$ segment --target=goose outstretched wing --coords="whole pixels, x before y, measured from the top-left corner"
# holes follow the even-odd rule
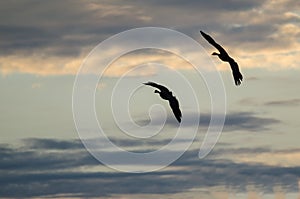
[[[153,82],[152,82],[148,81],[150,82],[144,83],[142,84],[147,85],[154,87],[158,89],[162,92],[170,92],[166,87]]]
[[[216,42],[215,41],[212,37],[202,31],[200,31],[201,35],[212,45],[218,50],[221,54],[228,55],[224,48],[219,44]]]

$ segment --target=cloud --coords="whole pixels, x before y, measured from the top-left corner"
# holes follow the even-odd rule
[[[289,167],[297,167],[300,163],[300,148],[288,149],[271,149],[266,147],[250,148],[233,148],[227,147],[222,149],[218,148],[212,151],[210,155],[217,159],[221,158],[222,159],[229,159],[236,163],[257,164],[261,164],[270,166]]]
[[[255,113],[249,112],[238,112],[234,113],[227,113],[225,116],[225,121],[223,131],[227,132],[238,131],[257,131],[268,130],[270,125],[280,123],[280,120],[272,118],[266,118],[258,116],[257,117]],[[200,119],[199,126],[202,127],[208,127],[211,119],[211,115],[207,113],[202,113],[204,114],[200,114]],[[184,124],[188,127],[193,124],[194,118],[195,118],[199,117],[197,113],[186,113],[182,116],[186,118],[184,119],[185,123]],[[178,122],[175,120],[173,115],[168,115],[168,117],[166,120],[166,124],[169,125],[178,127]],[[142,124],[148,124],[150,120],[146,119],[148,120],[140,120],[139,122]],[[224,117],[221,115],[217,115],[214,117],[218,118],[219,117]],[[160,121],[160,119],[156,119],[158,120],[153,120],[156,121]]]
[[[246,151],[244,154],[237,155],[235,158],[236,162],[251,163],[257,163],[255,164],[261,163],[267,165],[273,166],[292,167],[297,167],[300,163],[300,150],[296,151],[282,150],[280,151],[273,151],[259,153],[254,156],[248,155]]]
[[[42,84],[40,83],[33,83],[31,86],[31,88],[36,89],[43,87],[42,86]]]
[[[116,77],[125,75],[132,76],[151,76],[156,74],[160,64],[160,69],[164,65],[170,69],[186,70],[193,69],[192,65],[186,60],[180,57],[176,53],[181,53],[173,47],[175,53],[160,50],[146,49],[133,51],[118,58],[108,65],[106,62],[108,58],[113,56],[119,50],[119,47],[113,47],[109,50],[108,50],[100,57],[93,56],[89,61],[88,69],[83,73],[94,74],[98,72],[101,67],[103,70],[103,76]],[[25,55],[9,55],[2,57],[0,55],[0,71],[4,74],[8,74],[16,72],[21,73],[25,73],[41,75],[64,75],[71,74],[76,75],[80,67],[85,65],[85,56],[83,52],[79,56],[73,57],[59,57],[42,53],[37,53],[31,56]],[[202,62],[201,69],[209,71],[211,67],[206,67],[208,62],[204,59],[206,55],[201,54],[201,56],[194,53],[189,53],[188,55],[194,58],[196,55]],[[127,46],[131,44],[123,44]]]
[[[46,75],[59,75],[76,74],[77,70],[82,63],[83,57],[78,58],[74,58],[71,60],[68,58],[60,58],[52,56],[47,56],[38,54],[33,56],[22,56],[12,55],[1,57],[0,55],[0,72],[5,75],[13,73],[21,73],[41,75],[45,76]]]
[[[274,107],[278,106],[290,107],[288,106],[294,107],[300,105],[300,99],[298,98],[289,99],[275,100],[262,102],[258,102],[256,99],[252,98],[245,98],[241,100],[240,99],[238,103],[242,105],[255,106],[261,105],[268,106],[272,106]]]
[[[45,149],[49,150],[53,149],[58,150],[70,149],[68,150],[75,149],[79,149],[83,147],[82,143],[78,140],[73,140],[72,142],[68,141],[59,140],[51,139],[42,139],[32,138],[28,138],[23,140],[23,145],[26,146],[27,149]]]
[[[271,106],[294,106],[292,107],[300,105],[300,99],[298,98],[296,98],[294,99],[280,100],[265,102],[264,105]]]
[[[95,45],[109,35],[118,33],[119,31],[124,30],[134,26],[133,24],[140,24],[144,21],[139,18],[145,18],[141,10],[129,5],[120,5],[106,1],[97,2],[84,0],[66,1],[54,1],[43,4],[36,4],[34,0],[30,0],[23,2],[1,2],[1,24],[6,24],[0,26],[1,37],[0,49],[6,52],[12,53],[16,50],[20,52],[32,53],[51,48],[54,55],[77,55],[86,47]],[[112,25],[111,21],[113,21],[118,17],[118,23]],[[21,8],[24,12],[14,15]]]
[[[235,130],[239,130],[246,129],[251,131],[264,130],[268,129],[268,126],[273,124],[280,123],[280,121],[276,119],[272,118],[266,118],[257,116],[253,113],[249,112],[239,112],[241,113],[236,113],[230,114],[226,116],[225,125],[225,130],[230,130],[228,131]],[[227,126],[228,128],[228,129],[226,128]]]
[[[261,105],[260,101],[259,103],[257,99],[253,98],[249,97],[251,98],[245,98],[238,101],[239,104],[245,106],[245,105],[248,106],[254,106]]]
[[[66,1],[54,1],[43,4],[36,4],[34,0],[30,0],[23,2],[1,2],[0,27],[0,71],[5,74],[15,72],[28,73],[41,75],[66,74],[76,74],[80,64],[89,51],[101,41],[112,35],[135,26],[150,18],[143,15],[142,11],[131,6],[123,5],[115,5],[109,1],[93,2],[84,0]],[[111,24],[117,17],[118,19],[118,25]],[[16,10],[24,10],[21,14]]]
[[[266,165],[265,162],[259,163],[233,162],[229,160],[208,158],[199,160],[197,155],[198,151],[188,151],[168,168],[157,172],[139,174],[121,173],[114,171],[107,172],[101,171],[101,164],[92,158],[84,148],[79,146],[78,141],[46,140],[41,139],[32,141],[25,140],[24,145],[30,144],[29,148],[20,147],[18,148],[13,148],[6,145],[0,147],[0,157],[1,161],[0,168],[1,177],[0,182],[1,187],[0,194],[1,197],[44,197],[58,195],[73,197],[106,197],[121,194],[165,194],[187,192],[192,189],[201,188],[206,188],[214,186],[230,186],[232,189],[241,190],[247,189],[248,183],[255,184],[266,192],[279,183],[284,185],[290,190],[297,191],[300,168],[296,166],[285,167]],[[254,150],[248,149],[248,154],[255,156],[263,151],[269,151],[263,148],[259,150]],[[213,156],[225,154],[231,153],[230,150],[224,151],[221,147]],[[246,149],[235,149],[235,154],[240,154],[247,153]],[[292,151],[280,151],[288,156]],[[98,170],[92,169],[98,166]],[[53,151],[47,149],[58,149]]]
[[[193,9],[197,10],[201,9],[205,10],[208,9],[214,11],[219,10],[234,11],[238,10],[239,11],[244,10],[248,10],[259,6],[263,4],[265,1],[259,1],[257,0],[249,2],[241,2],[233,0],[229,0],[226,5],[222,5],[222,2],[219,0],[213,0],[209,2],[208,2],[204,0],[193,0],[188,2],[184,2],[179,0],[167,0],[163,2],[162,2],[158,0],[151,0],[144,3],[149,4],[153,6],[163,6],[179,8],[177,7],[183,7],[183,9]]]
[[[298,12],[299,8],[297,0],[269,1],[259,1],[243,2],[231,0],[224,5],[220,0],[206,1],[191,1],[187,2],[177,1],[159,1],[155,0],[147,1],[124,1],[120,2],[116,0],[90,1],[85,0],[65,1],[51,1],[44,4],[38,4],[33,0],[29,0],[22,2],[0,2],[0,69],[2,73],[7,74],[15,72],[43,75],[52,75],[75,74],[84,58],[93,47],[110,36],[131,28],[147,26],[157,26],[168,27],[179,30],[193,37],[210,52],[213,48],[202,39],[199,33],[200,28],[205,30],[224,46],[240,64],[242,68],[262,67],[271,69],[294,68],[299,68],[298,61],[300,45],[298,40],[299,34]],[[222,64],[219,68],[230,70]],[[180,67],[180,61],[175,66]],[[17,10],[23,10],[22,14]]]

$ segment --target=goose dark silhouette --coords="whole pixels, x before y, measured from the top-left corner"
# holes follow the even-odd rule
[[[235,83],[236,86],[240,85],[243,79],[243,77],[239,70],[239,66],[238,65],[233,58],[231,58],[222,46],[215,42],[213,38],[207,34],[202,31],[200,31],[201,35],[212,45],[219,51],[219,53],[215,52],[212,53],[212,55],[217,55],[222,61],[227,62],[230,64],[233,76]]]
[[[158,93],[162,99],[170,101],[169,102],[169,104],[178,122],[180,123],[181,121],[182,114],[179,107],[179,103],[175,96],[173,96],[172,92],[164,86],[158,84],[153,82],[149,82],[145,83],[142,84],[146,85],[151,86],[156,88],[160,90],[155,90],[154,93]]]

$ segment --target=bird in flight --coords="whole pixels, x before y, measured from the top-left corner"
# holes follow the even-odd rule
[[[169,102],[169,104],[175,116],[179,123],[181,122],[182,113],[181,112],[179,107],[179,103],[175,96],[173,96],[172,92],[164,86],[158,84],[153,82],[147,82],[142,84],[150,86],[157,88],[159,90],[155,90],[154,93],[158,93],[162,99],[170,101]]]
[[[222,61],[227,62],[230,64],[231,68],[235,83],[236,86],[240,85],[243,79],[243,77],[239,70],[239,66],[238,65],[233,58],[231,58],[222,46],[215,42],[213,38],[207,34],[202,31],[200,31],[201,35],[212,45],[219,51],[219,53],[215,52],[212,53],[212,55],[217,55]]]

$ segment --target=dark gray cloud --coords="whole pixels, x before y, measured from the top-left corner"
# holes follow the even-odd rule
[[[293,8],[289,5],[296,4],[296,0],[287,1],[283,1],[277,4],[271,4],[267,1],[259,1],[255,0],[250,2],[231,0],[225,3],[220,0],[206,1],[202,0],[198,1],[194,0],[191,1],[169,0],[163,2],[155,0],[151,0],[146,2],[136,1],[132,4],[139,7],[152,17],[152,24],[168,27],[176,29],[192,36],[198,40],[202,44],[207,45],[200,39],[199,30],[201,29],[207,32],[224,45],[234,49],[241,48],[248,52],[256,52],[265,50],[280,49],[292,46],[296,40],[281,33],[279,27],[285,24],[293,24],[297,17],[286,18],[282,16],[288,12],[297,11],[297,5]],[[279,33],[280,37],[271,37]]]
[[[280,120],[273,118],[257,116],[255,113],[249,112],[237,112],[235,113],[227,113],[225,117],[225,121],[223,131],[227,132],[236,131],[252,131],[265,130],[269,129],[269,125],[280,123]],[[200,116],[200,120],[199,125],[201,127],[208,127],[211,119],[211,115],[206,113],[202,113]],[[193,124],[194,118],[198,117],[197,113],[186,113],[182,116],[185,117],[185,125],[188,127]],[[169,125],[178,127],[178,122],[175,120],[173,115],[168,115],[168,117],[166,120],[166,124]],[[144,124],[148,124],[150,120],[140,120],[139,123]],[[216,115],[216,120],[218,117],[222,117],[222,115]]]
[[[221,185],[240,191],[245,190],[248,184],[254,184],[263,189],[264,192],[272,191],[273,186],[280,184],[293,191],[297,190],[298,179],[300,176],[300,167],[284,167],[268,166],[260,164],[255,164],[235,163],[228,160],[216,160],[208,158],[199,160],[197,155],[198,151],[188,151],[180,158],[171,165],[173,169],[169,171],[165,169],[157,172],[139,174],[135,174],[115,172],[92,172],[87,169],[91,166],[96,166],[100,164],[92,158],[84,149],[77,145],[78,141],[60,141],[54,140],[51,145],[51,149],[55,149],[55,143],[57,143],[57,149],[62,150],[61,143],[64,143],[71,148],[58,152],[49,152],[49,150],[33,150],[21,148],[11,148],[7,146],[1,146],[0,155],[1,160],[0,169],[0,196],[17,198],[28,197],[44,197],[58,194],[81,197],[103,197],[115,194],[161,194],[176,193],[186,191],[192,188],[204,188]],[[212,156],[231,153],[248,153],[253,154],[272,151],[266,148],[254,149],[245,149],[247,148],[225,150],[221,149],[215,149]],[[43,140],[35,140],[36,149],[43,145],[44,146]],[[74,150],[74,146],[78,147],[78,151]],[[85,166],[85,171],[79,168]],[[30,144],[34,148],[33,143]]]
[[[266,117],[262,117],[258,116],[253,113],[249,112],[238,112],[240,113],[235,113],[226,115],[225,126],[224,130],[227,131],[238,130],[242,130],[244,129],[250,131],[264,130],[269,129],[270,125],[279,123],[281,122],[277,119]]]
[[[44,171],[49,169],[54,171],[57,169],[67,169],[77,167],[84,165],[91,166],[96,166],[99,162],[92,157],[85,149],[80,140],[74,140],[70,141],[51,139],[24,139],[21,146],[17,149],[2,145],[0,148],[0,170],[5,171],[17,169],[16,170],[21,168],[29,172],[38,171]],[[172,139],[161,139],[163,140],[154,139],[150,140],[140,139],[133,140],[132,138],[125,139],[109,138],[111,142],[120,147],[126,148],[127,149],[131,147],[149,147],[152,149],[141,149],[143,150],[132,149],[131,151],[140,153],[143,152],[149,152],[161,147],[169,143]],[[102,153],[109,157],[113,155],[122,158],[122,154],[113,152],[104,152]],[[183,139],[177,142],[183,142],[187,141]],[[127,163],[133,163],[130,159]]]
[[[117,33],[143,24],[138,18],[139,14],[132,8],[120,5],[114,5],[108,1],[96,2],[82,0],[68,1],[56,1],[46,2],[42,4],[34,0],[27,0],[21,2],[17,1],[5,2],[0,2],[0,52],[2,55],[13,54],[30,54],[42,51],[49,56],[78,56],[84,48],[91,48],[95,46],[101,41]]]
[[[51,139],[30,138],[29,138],[25,139],[23,141],[24,146],[28,149],[52,149],[56,150],[73,149],[79,149],[83,147],[82,142],[81,144],[80,140],[73,140],[72,142],[68,141]]]
[[[23,140],[23,146],[21,146],[25,149],[46,150],[57,150],[72,149],[76,150],[77,149],[82,149],[84,146],[80,140],[73,140],[72,142],[60,140],[50,139],[28,138]],[[169,143],[172,139],[173,138],[167,139],[160,139],[154,138],[142,139],[135,139],[131,137],[128,137],[128,139],[122,139],[114,137],[108,137],[111,142],[116,145],[122,147],[142,147],[140,146],[149,147],[158,147],[163,146]],[[178,139],[177,142],[184,142],[188,141],[188,139]],[[7,148],[3,148],[3,150],[5,149]]]
[[[271,106],[294,106],[292,107],[300,105],[300,99],[298,98],[295,99],[280,100],[268,101],[270,102],[265,102],[264,105]]]
[[[45,30],[41,28],[33,27],[22,25],[17,26],[7,25],[0,25],[1,50],[3,50],[2,54],[6,52],[6,53],[10,53],[10,50],[14,49],[31,48],[42,47],[40,46],[50,45],[53,40],[53,39],[57,38],[58,40],[59,36],[60,35],[55,34],[55,32],[52,33]]]
[[[7,150],[7,149],[3,150],[2,148],[0,158],[1,162],[0,167],[1,172],[12,170],[16,170],[21,169],[29,171],[42,171],[50,169],[55,171],[55,169],[71,168],[82,164],[81,161],[83,161],[88,165],[95,164],[98,162],[95,160],[84,151],[74,152],[70,149],[63,152],[64,153],[53,152],[47,151],[50,153],[45,153],[45,151],[41,151],[40,149],[32,150],[11,149]]]
[[[254,8],[262,5],[265,1],[266,0],[262,1],[256,0],[249,2],[233,0],[229,0],[225,3],[221,0],[214,0],[210,1],[202,0],[192,0],[188,1],[176,0],[168,0],[161,2],[163,1],[155,0],[144,1],[143,3],[154,6],[163,6],[180,8],[185,9],[191,9],[200,11],[208,9],[212,12],[216,11],[220,11],[224,10],[229,11],[237,11],[253,9]],[[135,4],[140,2],[135,0]]]
[[[248,48],[254,48],[260,44],[261,43],[269,43],[274,45],[279,44],[272,39],[273,38],[268,38],[269,36],[275,32],[276,32],[276,27],[274,26],[263,24],[242,24],[244,25],[233,26],[229,28],[224,28],[222,32],[225,36],[226,34],[226,39],[223,43],[227,45],[239,46],[241,45],[248,46]]]
[[[0,52],[2,55],[6,55],[18,53],[25,54],[32,54],[38,50],[42,50],[50,56],[78,56],[82,51],[82,49],[87,47],[91,48],[97,45],[101,41],[107,38],[107,35],[115,34],[121,31],[129,29],[131,27],[95,27],[91,26],[86,28],[85,31],[79,30],[75,27],[56,27],[55,29],[51,28],[35,26],[15,25],[0,25]],[[98,32],[98,35],[95,34]]]
[[[24,1],[2,1],[0,4],[0,54],[29,53],[38,52],[42,50],[49,55],[62,56],[77,56],[86,48],[90,49],[106,38],[120,32],[131,28],[147,26],[158,26],[169,27],[180,30],[195,37],[200,38],[199,32],[200,28],[206,30],[210,33],[215,32],[223,33],[216,37],[221,40],[224,45],[247,46],[247,49],[255,49],[259,46],[262,48],[286,45],[291,45],[284,37],[283,41],[270,38],[270,35],[275,33],[278,25],[291,22],[275,17],[276,23],[267,21],[259,23],[250,23],[249,18],[250,14],[242,17],[239,14],[243,12],[251,12],[262,7],[267,1],[246,1],[230,0],[225,3],[220,0],[214,0],[210,1],[200,0],[185,1],[175,0],[160,1],[156,0],[146,1],[119,1],[115,0],[111,1],[104,0],[100,2],[96,1],[79,0],[51,1],[42,4],[34,0],[28,0]],[[283,9],[285,5],[296,5],[297,1],[291,1],[283,3],[282,13],[289,11]]]
[[[268,106],[272,106],[276,107],[277,106],[281,106],[285,107],[289,106],[293,107],[298,106],[300,105],[300,99],[298,98],[289,99],[275,100],[263,102],[259,102],[259,101],[253,98],[245,98],[241,100],[240,99],[238,103],[242,105],[258,106],[259,105]]]
[[[131,139],[133,138],[127,139],[121,139],[113,138],[109,138],[111,142],[112,142],[118,146],[125,147],[138,147],[142,146],[147,147],[154,147],[156,148],[161,147],[171,142],[172,138],[168,139],[160,139],[160,140],[152,138],[142,140],[136,139]],[[177,141],[178,143],[183,142],[190,141],[187,139],[178,139]]]

